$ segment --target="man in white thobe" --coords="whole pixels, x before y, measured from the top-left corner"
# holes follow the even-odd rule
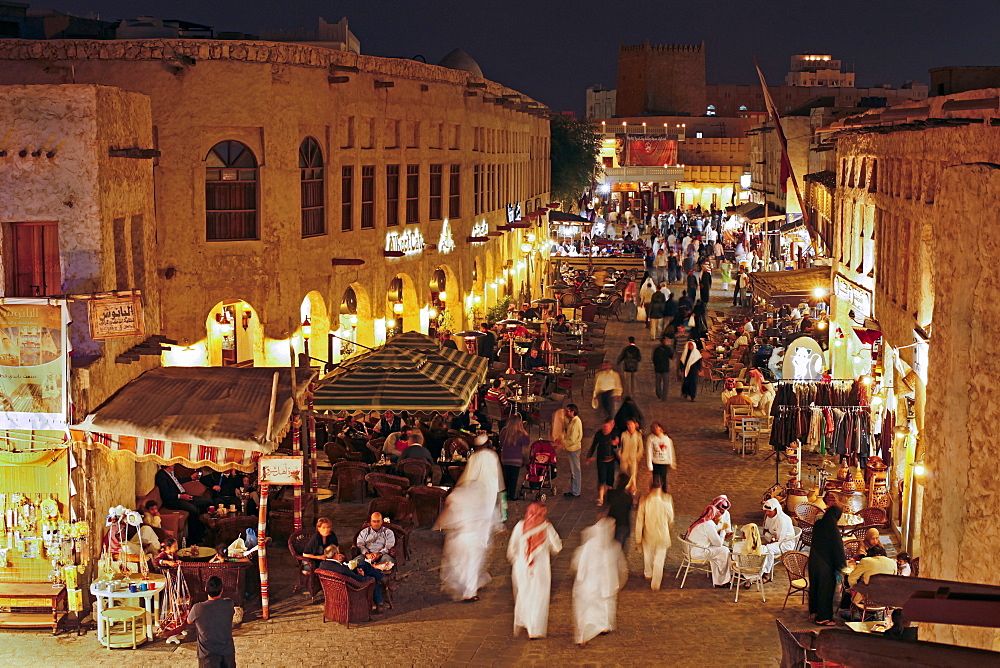
[[[671,544],[670,531],[674,516],[672,497],[659,486],[654,485],[640,501],[635,524],[636,543],[641,546],[644,562],[644,575],[647,580],[651,580],[651,589],[656,591],[660,590],[666,554]]]
[[[621,546],[614,538],[615,520],[605,516],[591,527],[583,530],[581,545],[574,554],[572,567],[576,572],[573,590],[573,607],[575,626],[575,641],[583,648],[589,640],[600,634],[614,631],[618,593],[627,580],[628,572]]]
[[[442,589],[455,600],[470,601],[478,600],[478,590],[490,582],[490,577],[485,568],[492,535],[499,526],[495,492],[481,482],[475,481],[461,484],[452,490],[446,499],[444,508],[435,527],[446,534],[442,558],[441,573]]]
[[[762,536],[765,559],[763,571],[768,576],[765,581],[770,580],[774,567],[776,558],[785,552],[795,550],[795,533],[791,518],[785,513],[777,499],[771,498],[763,503],[763,509],[765,513],[764,528]]]
[[[551,585],[550,555],[562,550],[562,543],[552,524],[547,521],[545,507],[540,503],[532,503],[528,508],[524,519],[518,522],[512,532],[507,552],[508,559],[512,565],[512,582],[515,601],[513,630],[515,637],[523,627],[530,639],[546,637]]]
[[[693,544],[691,551],[692,558],[708,560],[711,568],[713,584],[717,587],[728,586],[732,576],[730,558],[730,550],[724,545],[719,525],[721,518],[720,512],[713,506],[709,506],[698,521],[688,529],[686,539]]]

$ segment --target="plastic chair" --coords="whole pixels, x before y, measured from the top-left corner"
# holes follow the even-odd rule
[[[702,571],[711,576],[711,570],[707,556],[702,558],[696,558],[691,555],[692,548],[708,549],[703,546],[697,545],[689,541],[683,535],[680,537],[683,553],[683,558],[675,578],[680,577],[681,570],[685,571],[679,588],[683,588],[690,570]]]
[[[729,433],[731,441],[734,445],[734,453],[736,450],[735,444],[737,439],[737,433],[741,425],[743,419],[751,419],[752,407],[743,405],[734,405],[729,407],[729,419],[728,423]]]
[[[741,457],[748,453],[753,455],[757,454],[758,445],[758,441],[760,433],[760,419],[749,417],[745,417],[739,422],[738,436],[740,444],[740,451]]]
[[[784,610],[788,599],[793,593],[801,593],[802,599],[802,603],[805,604],[809,587],[808,578],[808,556],[806,553],[797,551],[789,551],[781,555],[781,563],[785,570],[789,581],[789,588],[782,606],[782,610]]]
[[[762,601],[766,602],[763,587],[763,571],[765,559],[765,555],[755,555],[733,554],[732,558],[733,576],[730,582],[730,590],[735,586],[736,590],[735,602],[738,602],[741,583],[747,583],[756,584],[761,594]]]

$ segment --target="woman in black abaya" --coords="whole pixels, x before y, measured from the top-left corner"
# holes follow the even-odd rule
[[[838,526],[843,510],[835,505],[830,507],[814,525],[812,542],[808,561],[809,583],[809,613],[815,616],[815,624],[823,626],[833,626],[833,602],[838,578],[846,562],[843,541]]]

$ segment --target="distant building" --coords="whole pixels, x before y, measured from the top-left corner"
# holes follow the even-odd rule
[[[141,16],[134,19],[123,19],[115,31],[115,39],[211,39],[215,36],[212,27],[181,20],[165,19],[149,16]]]
[[[0,2],[0,38],[41,39],[110,39],[114,36],[115,23],[92,18],[84,18],[53,10],[31,10],[28,4],[12,2]]]
[[[786,86],[800,86],[804,87],[815,86],[846,87],[855,87],[855,74],[851,72],[842,72],[842,61],[832,59],[831,55],[801,54],[791,56],[791,70],[786,76],[785,82]]]
[[[620,45],[618,60],[618,78],[616,104],[616,114],[623,116],[656,115],[671,115],[696,116],[705,114],[706,102],[706,71],[704,42],[697,44],[652,44],[648,41],[637,45]]]
[[[587,89],[586,94],[586,110],[585,117],[593,119],[610,118],[614,116],[616,112],[616,95],[617,91],[614,89],[605,89],[600,83]]]
[[[269,30],[260,32],[260,39],[266,41],[296,43],[355,53],[361,53],[360,40],[349,30],[347,17],[342,18],[338,23],[329,23],[319,16],[317,30],[309,30],[302,28],[295,30]]]
[[[931,95],[936,96],[948,95],[973,90],[992,88],[1000,88],[1000,66],[949,66],[929,69]]]

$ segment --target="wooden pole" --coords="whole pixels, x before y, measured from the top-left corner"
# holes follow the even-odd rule
[[[273,442],[272,435],[274,418],[275,416],[277,395],[279,382],[279,372],[275,371],[273,375],[271,398],[266,431],[264,435],[265,442],[269,443]]]
[[[261,588],[262,619],[269,619],[268,566],[267,561],[267,508],[269,487],[267,483],[261,482],[260,487],[260,493],[258,519],[258,549],[259,555],[258,560]]]
[[[308,436],[308,442],[310,458],[310,491],[313,496],[314,503],[318,503],[317,455],[316,421],[313,412],[313,402],[311,396],[308,400],[308,414],[307,418]]]
[[[297,484],[293,486],[293,531],[297,531],[301,529],[302,525],[302,484]],[[292,421],[292,444],[293,452],[297,455],[301,455],[301,432],[302,422],[300,416],[295,416]]]

